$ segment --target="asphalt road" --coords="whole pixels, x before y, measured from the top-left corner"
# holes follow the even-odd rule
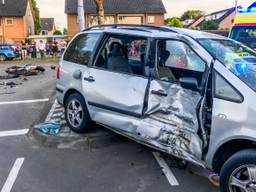
[[[55,85],[55,71],[50,69],[50,64],[43,64],[46,68],[46,72],[38,76],[28,78],[26,81],[17,80],[23,84],[15,88],[5,88],[0,85],[0,187],[1,192],[71,192],[92,192],[96,191],[117,192],[121,191],[126,192],[134,191],[139,192],[153,192],[158,191],[167,192],[216,192],[219,190],[209,183],[207,179],[190,173],[186,170],[181,170],[174,168],[169,168],[178,182],[179,186],[171,186],[159,165],[153,155],[151,150],[143,146],[123,138],[116,140],[110,145],[104,146],[94,149],[88,150],[58,149],[50,147],[45,147],[39,144],[36,140],[32,140],[25,135],[9,136],[1,135],[5,131],[21,130],[29,128],[36,123],[41,121],[46,115],[49,110],[54,99]],[[6,67],[6,65],[0,65],[0,76]],[[25,100],[25,104],[20,102]]]

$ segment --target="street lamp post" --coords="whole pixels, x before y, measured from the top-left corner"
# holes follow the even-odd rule
[[[237,14],[238,10],[238,0],[235,0],[235,16]]]
[[[78,8],[77,6],[78,14],[78,28],[79,32],[83,31],[85,27],[85,19],[84,8],[84,4],[83,0],[78,0]]]

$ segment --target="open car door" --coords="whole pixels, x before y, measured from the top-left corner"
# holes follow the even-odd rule
[[[179,158],[198,164],[202,165],[202,155],[205,142],[205,138],[202,137],[203,133],[202,116],[202,105],[204,101],[204,94],[202,93],[202,86],[207,82],[209,71],[207,65],[188,45],[183,42],[174,40],[162,40],[158,43],[157,66],[157,77],[151,80],[148,92],[147,107],[144,111],[144,115],[145,117],[137,130],[139,135],[143,138],[147,139],[151,144],[162,150]],[[199,91],[199,87],[201,87],[201,92]]]

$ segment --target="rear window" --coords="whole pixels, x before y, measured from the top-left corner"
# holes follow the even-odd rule
[[[67,49],[64,56],[64,60],[67,61],[75,63],[84,65],[88,65],[90,61],[95,48],[97,43],[99,39],[101,34],[97,33],[92,33],[90,34],[82,34],[76,37],[71,43]]]

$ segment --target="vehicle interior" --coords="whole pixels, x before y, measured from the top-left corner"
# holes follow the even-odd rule
[[[157,44],[158,60],[158,67],[157,69],[158,73],[158,77],[160,80],[167,81],[173,83],[180,83],[181,79],[187,78],[196,79],[198,85],[200,86],[202,81],[203,75],[206,68],[206,64],[188,45],[183,42],[175,40],[159,40]]]
[[[116,36],[116,35],[110,37],[102,49],[95,64],[96,67],[101,68],[112,71],[132,74],[139,75],[144,75],[144,68],[145,56],[146,52],[147,40],[143,38],[136,37],[122,36]]]

